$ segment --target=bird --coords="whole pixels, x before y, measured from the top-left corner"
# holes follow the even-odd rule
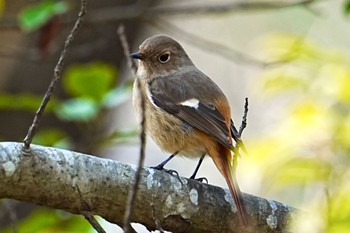
[[[220,172],[225,179],[237,207],[239,220],[243,225],[247,225],[248,216],[242,195],[236,177],[237,158],[238,154],[237,147],[240,146],[244,151],[246,149],[231,118],[231,111],[229,103],[225,95],[216,83],[195,66],[181,45],[174,39],[165,35],[156,35],[146,39],[139,47],[138,52],[130,54],[131,58],[138,60],[138,65],[133,90],[132,102],[140,121],[142,114],[142,101],[144,101],[145,130],[162,150],[172,154],[155,168],[162,169],[164,165],[176,155],[180,155],[190,158],[199,158],[199,162],[193,174],[190,178],[194,179],[204,157],[209,155]]]

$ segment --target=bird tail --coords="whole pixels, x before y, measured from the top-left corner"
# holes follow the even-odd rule
[[[248,224],[247,219],[247,212],[244,204],[243,197],[243,196],[240,190],[236,177],[237,156],[231,151],[227,149],[226,156],[226,169],[224,168],[226,174],[224,175],[232,196],[235,202],[240,220],[243,225],[247,225]]]
[[[223,146],[220,149],[220,155],[216,156],[211,156],[214,162],[224,177],[231,193],[232,197],[233,198],[238,211],[238,215],[241,223],[246,226],[248,224],[247,217],[247,212],[243,200],[243,196],[241,192],[236,178],[236,174],[237,156],[229,149]]]

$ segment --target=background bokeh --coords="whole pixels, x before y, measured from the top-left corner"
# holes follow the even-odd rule
[[[116,31],[120,23],[124,24],[127,37],[134,52],[140,43],[149,36],[156,34],[168,34],[181,43],[196,66],[214,80],[222,89],[231,103],[232,115],[236,125],[240,125],[245,97],[249,98],[248,125],[243,134],[243,139],[250,153],[239,158],[238,178],[242,191],[282,202],[304,210],[306,215],[295,220],[295,232],[348,232],[350,228],[350,161],[349,157],[350,143],[350,39],[349,22],[350,0],[316,0],[303,4],[298,1],[276,1],[267,8],[259,4],[267,1],[243,1],[255,8],[230,8],[236,1],[130,1],[126,0],[114,1],[88,1],[87,17],[67,57],[61,82],[47,110],[35,140],[37,144],[66,148],[134,164],[138,162],[139,144],[135,114],[131,106],[131,95],[132,75],[127,65]],[[10,1],[0,0],[0,134],[1,141],[22,141],[51,77],[65,38],[74,23],[80,2],[67,0],[57,1]],[[0,232],[12,232],[14,225],[22,232],[94,232],[83,218],[63,212],[8,200],[0,200]],[[226,187],[226,183],[210,159],[206,158],[197,176],[207,177],[210,184]],[[183,176],[190,177],[197,161],[177,157],[166,166],[177,171]],[[148,138],[145,165],[149,166],[157,164],[169,155],[163,152]],[[110,232],[123,232],[116,226],[112,226],[100,220]]]

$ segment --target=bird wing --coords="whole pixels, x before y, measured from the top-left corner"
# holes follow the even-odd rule
[[[149,98],[155,106],[177,117],[191,126],[212,136],[219,142],[230,149],[232,146],[230,134],[231,134],[229,126],[227,126],[227,120],[221,112],[216,103],[217,99],[223,98],[224,102],[228,106],[226,98],[216,84],[201,72],[191,72],[191,76],[183,77],[185,74],[175,75],[154,79],[149,82]]]

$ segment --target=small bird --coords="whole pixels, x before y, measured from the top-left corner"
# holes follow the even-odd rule
[[[146,133],[150,135],[157,145],[167,152],[172,153],[170,157],[155,168],[162,169],[165,164],[177,154],[191,158],[200,158],[199,162],[194,173],[190,178],[194,179],[205,155],[209,155],[220,172],[225,178],[238,210],[238,215],[242,224],[247,225],[247,214],[242,195],[236,179],[236,158],[238,153],[233,144],[233,139],[243,149],[245,148],[231,119],[231,113],[228,101],[221,89],[207,76],[198,69],[192,62],[181,45],[170,37],[163,35],[155,35],[145,40],[139,47],[139,51],[130,55],[130,57],[139,60],[136,78],[133,89],[133,104],[140,119],[141,115],[141,98],[145,100],[145,115],[146,121],[145,125]]]

